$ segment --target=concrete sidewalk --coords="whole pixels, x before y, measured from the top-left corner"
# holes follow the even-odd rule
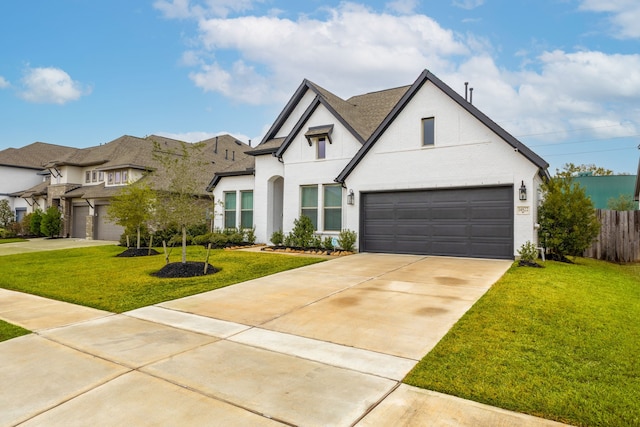
[[[367,426],[392,425],[493,426],[500,425],[555,426],[560,424],[404,385],[401,381],[417,362],[509,267],[510,261],[478,260],[397,255],[357,254],[117,315],[8,291],[0,291],[0,318],[36,330],[33,334],[0,343],[0,382],[0,425],[242,425]]]

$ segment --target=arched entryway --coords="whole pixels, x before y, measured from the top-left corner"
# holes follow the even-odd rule
[[[281,176],[274,176],[268,180],[268,199],[267,232],[267,239],[269,239],[274,231],[283,230],[283,210],[284,178]]]

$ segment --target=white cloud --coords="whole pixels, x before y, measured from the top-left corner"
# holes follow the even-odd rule
[[[612,24],[615,37],[626,39],[629,38],[640,38],[640,25],[637,24],[640,22],[640,3],[636,0],[583,0],[579,8],[581,10],[608,14],[610,23]]]
[[[376,87],[405,84],[415,78],[418,71],[427,67],[436,70],[448,69],[451,65],[450,57],[468,54],[468,48],[453,32],[442,28],[436,21],[424,15],[400,16],[376,13],[363,6],[343,2],[337,9],[328,9],[329,16],[324,20],[302,17],[295,21],[274,16],[247,16],[231,19],[217,19],[201,20],[199,26],[203,48],[211,53],[220,50],[237,52],[240,59],[228,64],[221,62],[206,65],[190,76],[199,87],[220,93],[243,102],[260,103],[280,101],[305,77],[318,82],[331,82],[332,90],[341,95],[347,96]]]
[[[30,102],[41,103],[49,103],[62,104],[79,99],[81,96],[89,94],[91,90],[80,83],[75,81],[64,71],[58,68],[47,67],[45,68],[31,68],[27,69],[21,81],[24,89],[20,94],[22,98]]]
[[[453,0],[451,5],[453,5],[460,8],[468,10],[474,9],[484,4],[484,0]]]
[[[8,88],[10,85],[10,84],[4,77],[0,76],[0,89]]]

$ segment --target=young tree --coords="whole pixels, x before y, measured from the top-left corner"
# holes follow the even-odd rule
[[[31,215],[29,223],[29,231],[32,235],[37,236],[41,236],[42,234],[41,229],[41,225],[43,213],[40,209],[35,209]]]
[[[576,176],[580,173],[588,172],[595,176],[606,176],[613,175],[613,171],[602,167],[598,167],[594,164],[584,164],[576,165],[572,163],[566,163],[563,167],[562,171],[556,169],[556,176],[560,177],[564,177],[568,178]]]
[[[157,191],[157,200],[155,218],[158,223],[167,227],[174,224],[180,228],[182,235],[182,264],[186,263],[187,227],[200,224],[206,222],[206,209],[212,207],[212,200],[205,192],[205,187],[199,178],[207,175],[206,163],[202,161],[204,145],[200,144],[189,145],[182,143],[179,151],[171,151],[161,150],[159,144],[155,143],[155,158],[162,166],[166,188],[161,191]]]
[[[112,198],[110,204],[107,209],[107,217],[109,221],[129,229],[135,229],[137,233],[137,241],[136,248],[140,250],[141,242],[141,231],[142,227],[148,224],[153,215],[156,197],[155,193],[148,185],[136,183],[123,187],[117,195]]]
[[[568,177],[555,177],[550,179],[542,185],[543,195],[543,202],[539,209],[540,235],[548,250],[560,258],[568,255],[577,256],[582,254],[591,244],[599,232],[600,225],[595,215],[595,210],[591,199],[587,197],[585,191],[579,184],[575,183]]]
[[[14,214],[9,204],[8,200],[4,199],[0,201],[0,228],[4,228],[8,226],[13,222],[14,218]]]
[[[638,204],[631,195],[620,194],[618,198],[611,197],[613,198],[608,199],[607,204],[607,209],[611,210],[622,211],[632,211],[638,209]]]
[[[62,227],[62,221],[61,214],[57,207],[51,205],[46,211],[42,218],[40,226],[42,235],[48,236],[52,238],[59,235]]]

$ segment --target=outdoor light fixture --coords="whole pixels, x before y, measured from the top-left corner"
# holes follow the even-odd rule
[[[353,190],[351,189],[348,194],[347,197],[347,204],[350,205],[354,205],[354,200],[355,198]]]
[[[519,191],[519,200],[522,201],[526,201],[527,199],[527,194],[526,187],[524,183],[524,181],[523,180],[520,188]]]

